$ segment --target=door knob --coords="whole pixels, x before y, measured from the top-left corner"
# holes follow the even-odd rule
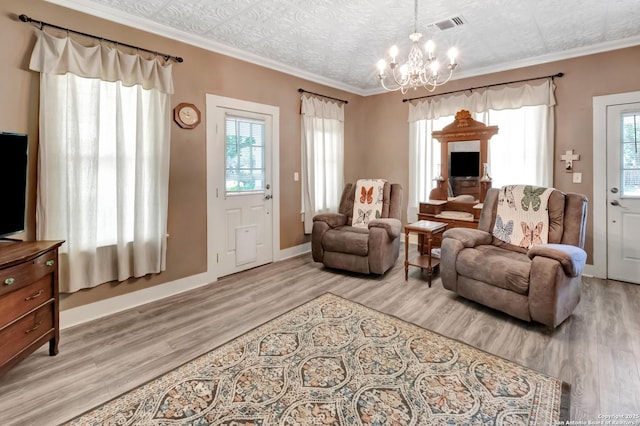
[[[618,206],[620,205],[618,200],[614,200],[609,203],[613,206]]]
[[[265,200],[267,200],[272,199],[272,195],[268,194],[265,195]]]

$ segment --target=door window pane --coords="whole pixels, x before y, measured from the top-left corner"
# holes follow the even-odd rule
[[[621,163],[621,195],[628,197],[640,197],[640,112],[630,112],[622,115],[622,120]]]
[[[263,191],[265,187],[265,170],[264,163],[265,148],[264,144],[265,136],[265,125],[263,121],[254,120],[246,118],[227,116],[225,120],[226,134],[225,165],[226,193],[237,193],[255,191]]]

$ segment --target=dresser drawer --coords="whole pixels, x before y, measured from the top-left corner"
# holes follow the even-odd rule
[[[0,309],[0,329],[15,319],[20,317],[36,307],[53,298],[53,285],[51,276],[44,276],[37,281],[27,286],[20,287],[14,291],[0,296],[0,305],[3,309]]]
[[[35,311],[30,313],[4,329],[0,330],[0,364],[4,364],[17,354],[44,335],[53,330],[53,303],[48,303]]]
[[[465,179],[466,180],[458,180],[455,182],[456,186],[460,187],[461,188],[474,188],[478,187],[478,181],[474,179],[473,180],[469,180]]]
[[[27,262],[14,266],[0,270],[0,296],[4,295],[17,289],[31,284],[35,281],[49,274],[53,273],[56,269],[56,262],[57,260],[56,251],[50,251],[39,256]]]

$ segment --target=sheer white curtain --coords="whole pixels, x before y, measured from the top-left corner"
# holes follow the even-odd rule
[[[438,96],[410,105],[409,110],[410,138],[410,154],[409,163],[410,175],[408,208],[407,212],[408,220],[414,219],[420,202],[426,200],[433,185],[432,178],[425,181],[433,172],[440,160],[440,156],[427,157],[438,142],[431,139],[431,131],[441,129],[451,122],[455,113],[462,109],[468,110],[474,114],[476,119],[487,124],[499,126],[499,133],[489,141],[489,171],[495,187],[510,183],[521,183],[545,186],[551,186],[553,181],[554,111],[555,102],[554,85],[550,78],[541,82],[532,82],[515,87],[499,86],[480,91],[455,93],[449,96]],[[414,158],[414,156],[427,155],[426,160]],[[420,133],[420,125],[429,130]]]
[[[102,46],[84,47],[69,38],[57,38],[38,30],[38,38],[32,55],[30,68],[41,73],[39,160],[36,238],[67,241],[61,248],[60,283],[62,292],[72,292],[110,281],[164,271],[166,264],[166,244],[172,79],[170,66]]]
[[[539,106],[527,106],[517,109],[509,109],[500,111],[492,110],[480,115],[482,121],[489,125],[499,125],[499,133],[491,138],[488,148],[490,173],[493,188],[509,184],[526,184],[550,187],[553,183],[553,135],[544,134],[554,127],[549,125],[549,120],[553,120],[553,115],[549,113],[549,108],[544,105]]]
[[[409,182],[407,220],[411,223],[417,221],[418,217],[419,203],[428,199],[431,191],[435,186],[434,179],[440,175],[440,171],[439,164],[441,156],[441,146],[437,141],[433,141],[431,135],[432,131],[441,129],[452,121],[452,117],[442,117],[436,120],[419,120],[410,123],[409,160]]]
[[[344,104],[326,101],[315,97],[302,96],[302,105],[301,109],[302,119],[302,207],[305,233],[310,234],[312,230],[314,215],[325,212],[337,212],[344,183]]]

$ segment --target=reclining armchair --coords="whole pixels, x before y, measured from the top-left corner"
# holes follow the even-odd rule
[[[316,215],[313,219],[312,238],[311,237],[313,261],[321,262],[328,267],[366,274],[372,273],[382,275],[394,265],[399,255],[400,236],[402,231],[401,216],[402,196],[403,190],[401,185],[385,182],[382,188],[382,206],[379,217],[373,217],[360,227],[352,225],[356,195],[356,185],[350,183],[345,186],[342,194],[338,213],[328,213]]]
[[[548,208],[542,211],[548,215],[548,240],[541,244],[533,244],[528,248],[520,247],[517,242],[508,243],[496,237],[496,228],[509,228],[497,213],[499,203],[518,204],[512,199],[500,200],[501,191],[508,187],[490,189],[484,201],[477,229],[453,228],[444,232],[441,250],[441,278],[444,288],[455,292],[461,296],[526,321],[534,321],[555,328],[570,316],[580,299],[582,282],[582,270],[586,261],[584,246],[587,212],[587,198],[582,194],[564,193],[551,188],[548,198]],[[513,221],[508,225],[527,228],[531,242],[536,239],[534,224],[529,230],[526,222]]]

